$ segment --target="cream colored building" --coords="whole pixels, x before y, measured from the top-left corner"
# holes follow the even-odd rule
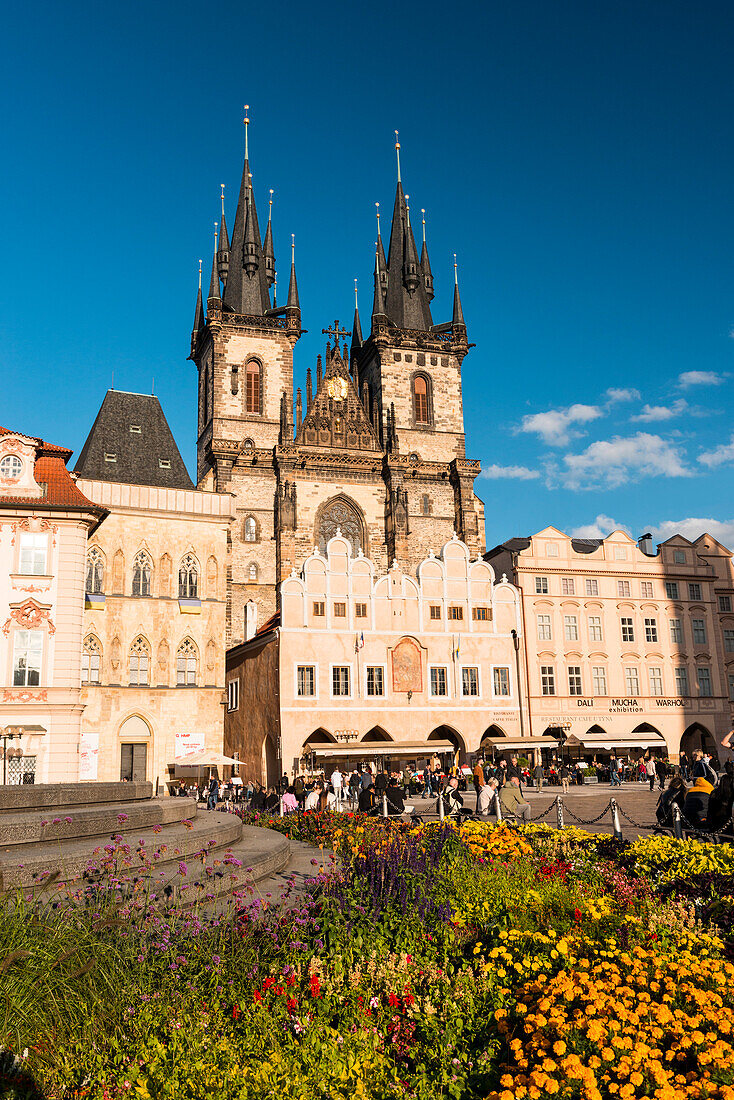
[[[66,466],[73,451],[0,427],[0,730],[15,734],[4,746],[3,774],[10,784],[76,782],[80,774],[80,737],[83,708],[80,686],[82,628],[87,535],[94,535],[106,514],[104,507],[91,502],[75,484]]]
[[[731,722],[721,642],[716,572],[694,544],[677,535],[654,549],[650,535],[637,542],[619,530],[600,540],[575,539],[550,526],[529,538],[514,538],[487,553],[486,560],[513,579],[521,591],[528,676],[527,690],[533,735],[565,731],[582,756],[596,752],[606,756],[612,748],[625,755],[650,750],[668,753],[671,759],[701,746],[716,751]]]
[[[222,753],[228,551],[227,541],[232,501],[229,495],[194,490],[156,397],[109,391],[77,464],[78,488],[110,514],[89,542],[86,553],[86,586],[81,674],[83,767],[81,778],[91,780],[148,779],[163,789],[178,774],[186,753],[206,749]]]
[[[437,557],[430,553],[412,576],[395,565],[382,575],[371,560],[359,552],[353,557],[349,540],[338,533],[328,543],[325,555],[314,549],[299,573],[294,572],[281,585],[281,614],[268,620],[252,638],[227,653],[228,710],[225,725],[225,753],[239,753],[245,776],[271,780],[283,770],[289,773],[339,764],[343,768],[382,758],[401,765],[412,762],[420,767],[436,751],[447,760],[466,760],[495,737],[517,740],[527,731],[527,714],[521,715],[518,674],[522,629],[520,593],[508,582],[496,581],[493,568],[481,560],[471,560],[468,547],[454,535]]]

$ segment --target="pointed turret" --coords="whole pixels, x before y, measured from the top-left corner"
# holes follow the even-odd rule
[[[382,287],[379,250],[376,244],[374,280],[374,291],[372,315],[373,325],[376,318],[385,318],[385,305]]]
[[[292,252],[290,277],[288,295],[285,312],[286,324],[286,330],[289,335],[298,338],[301,333],[301,315],[298,292],[295,265],[295,236],[292,234]]]
[[[234,313],[250,316],[262,316],[270,307],[270,299],[251,176],[249,160],[248,133],[249,117],[245,114],[245,156],[242,178],[229,255],[229,266],[224,297],[224,306]]]
[[[221,217],[219,241],[219,246],[217,254],[217,259],[218,275],[224,287],[226,285],[229,266],[230,246],[224,208],[224,195],[225,185],[221,184]]]
[[[194,350],[199,332],[203,329],[205,324],[204,317],[202,294],[202,261],[199,259],[198,286],[194,319],[191,336],[191,357],[193,357]]]
[[[425,209],[422,209],[422,234],[423,236],[420,263],[426,294],[429,302],[433,300],[434,296],[433,279],[426,242],[426,232]]]
[[[355,307],[352,332],[351,349],[352,356],[361,348],[363,341],[358,305],[357,281],[355,278]]]
[[[406,199],[402,186],[400,168],[400,143],[396,139],[396,149],[398,160],[398,175],[387,262],[388,278],[385,311],[389,319],[400,329],[428,330],[433,324],[427,295],[410,222]]]
[[[214,245],[210,284],[208,295],[208,306],[207,313],[213,308],[221,310],[221,297],[219,284],[218,265],[217,224],[215,221],[214,236]]]
[[[312,384],[312,379],[311,368],[308,366],[306,377],[306,393],[307,411],[310,410],[313,399]]]
[[[458,281],[458,270],[456,258],[456,254],[454,254],[454,266],[455,282],[453,308],[452,324],[453,334],[455,339],[459,339],[466,340],[467,332],[460,297]]]
[[[272,227],[272,221],[273,189],[270,189],[269,212],[268,220],[265,239],[263,247],[263,252],[265,263],[265,268],[268,286],[272,287],[275,280],[275,262],[273,238]]]
[[[383,301],[386,297],[388,282],[387,262],[381,235],[380,210],[380,202],[375,203],[376,209],[377,231],[377,240],[376,245],[379,261],[379,266],[381,286]]]

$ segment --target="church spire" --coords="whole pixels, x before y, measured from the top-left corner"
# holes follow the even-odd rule
[[[429,330],[433,324],[427,295],[417,253],[401,178],[399,157],[400,145],[396,133],[396,150],[398,158],[398,174],[387,263],[387,292],[385,298],[385,311],[390,320],[400,329]]]
[[[221,308],[221,299],[219,283],[218,266],[217,224],[215,221],[214,226],[214,244],[210,284],[208,294],[208,310],[210,302],[216,304],[217,308]]]
[[[272,227],[272,219],[273,189],[270,189],[269,214],[263,251],[265,263],[265,268],[268,286],[272,287],[275,280],[275,262]]]
[[[428,253],[426,239],[426,230],[425,209],[422,209],[422,232],[423,236],[420,263],[427,298],[430,303],[434,297],[433,278]]]
[[[225,185],[221,184],[221,217],[219,241],[219,249],[217,253],[217,264],[219,277],[223,285],[226,285],[229,263],[230,246],[226,222],[224,204],[224,197]]]
[[[375,320],[377,317],[384,317],[385,313],[385,306],[382,288],[380,259],[378,243],[376,241],[375,256],[374,285],[374,293],[372,315],[373,329]]]
[[[354,280],[355,306],[352,333],[351,349],[352,355],[362,346],[363,340],[358,305],[358,296],[357,279]]]
[[[456,254],[454,254],[454,270],[455,280],[452,325],[454,336],[460,339],[466,340],[466,329],[460,297],[458,281],[458,269],[457,265]]]
[[[224,304],[230,311],[248,316],[262,316],[270,307],[269,290],[252,184],[249,159],[249,121],[247,104],[245,110],[245,155],[242,178],[229,255],[229,267],[225,289]]]
[[[289,336],[295,335],[296,339],[301,335],[301,316],[295,266],[295,235],[292,235],[291,256],[291,266],[288,296],[285,311],[286,325]]]
[[[195,309],[195,313],[191,337],[191,357],[193,355],[198,335],[204,326],[204,316],[202,296],[202,260],[199,260],[198,287]]]

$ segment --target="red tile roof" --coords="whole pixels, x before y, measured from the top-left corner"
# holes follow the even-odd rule
[[[0,495],[0,504],[13,506],[18,505],[33,505],[37,507],[67,508],[78,510],[91,511],[101,516],[106,514],[106,510],[96,505],[85,496],[77,486],[66,468],[66,464],[74,451],[48,442],[36,437],[27,436],[23,433],[0,427],[0,437],[11,434],[20,435],[27,439],[32,439],[36,446],[36,458],[34,466],[34,476],[37,484],[46,486],[45,496],[38,498],[32,498]]]

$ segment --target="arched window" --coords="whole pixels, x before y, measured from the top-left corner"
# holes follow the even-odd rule
[[[104,560],[101,552],[98,547],[91,547],[88,553],[87,560],[86,592],[90,594],[101,594],[103,591],[104,575]]]
[[[250,562],[248,569],[248,580],[252,582],[257,582],[258,578],[258,565],[254,562]]]
[[[246,366],[246,412],[251,413],[261,413],[261,408],[262,389],[261,384],[261,364],[256,360],[249,360]]]
[[[133,565],[132,592],[133,596],[149,597],[151,594],[151,588],[152,566],[150,559],[145,551],[139,551],[135,558]]]
[[[82,671],[81,682],[82,686],[91,685],[98,685],[100,680],[101,646],[97,638],[90,634],[84,641],[82,660]]]
[[[247,516],[244,522],[244,540],[247,542],[257,542],[257,523],[253,516]]]
[[[177,652],[177,686],[196,686],[198,659],[198,651],[193,641],[187,637],[179,646]]]
[[[147,642],[142,636],[138,636],[132,644],[129,653],[129,682],[131,686],[145,686],[149,685],[150,661],[150,650]]]
[[[181,562],[179,570],[179,599],[193,598],[197,598],[198,594],[198,571],[197,564],[193,556],[189,553]]]
[[[423,515],[431,515],[431,507],[430,498],[428,494],[423,494],[421,498],[421,511]]]
[[[365,551],[363,526],[361,518],[355,506],[349,501],[343,498],[336,498],[324,506],[317,521],[316,542],[321,552],[325,554],[329,540],[339,532],[350,544],[353,557],[358,555],[359,548]]]
[[[417,424],[429,424],[429,382],[425,375],[416,375],[413,381],[414,415]]]

